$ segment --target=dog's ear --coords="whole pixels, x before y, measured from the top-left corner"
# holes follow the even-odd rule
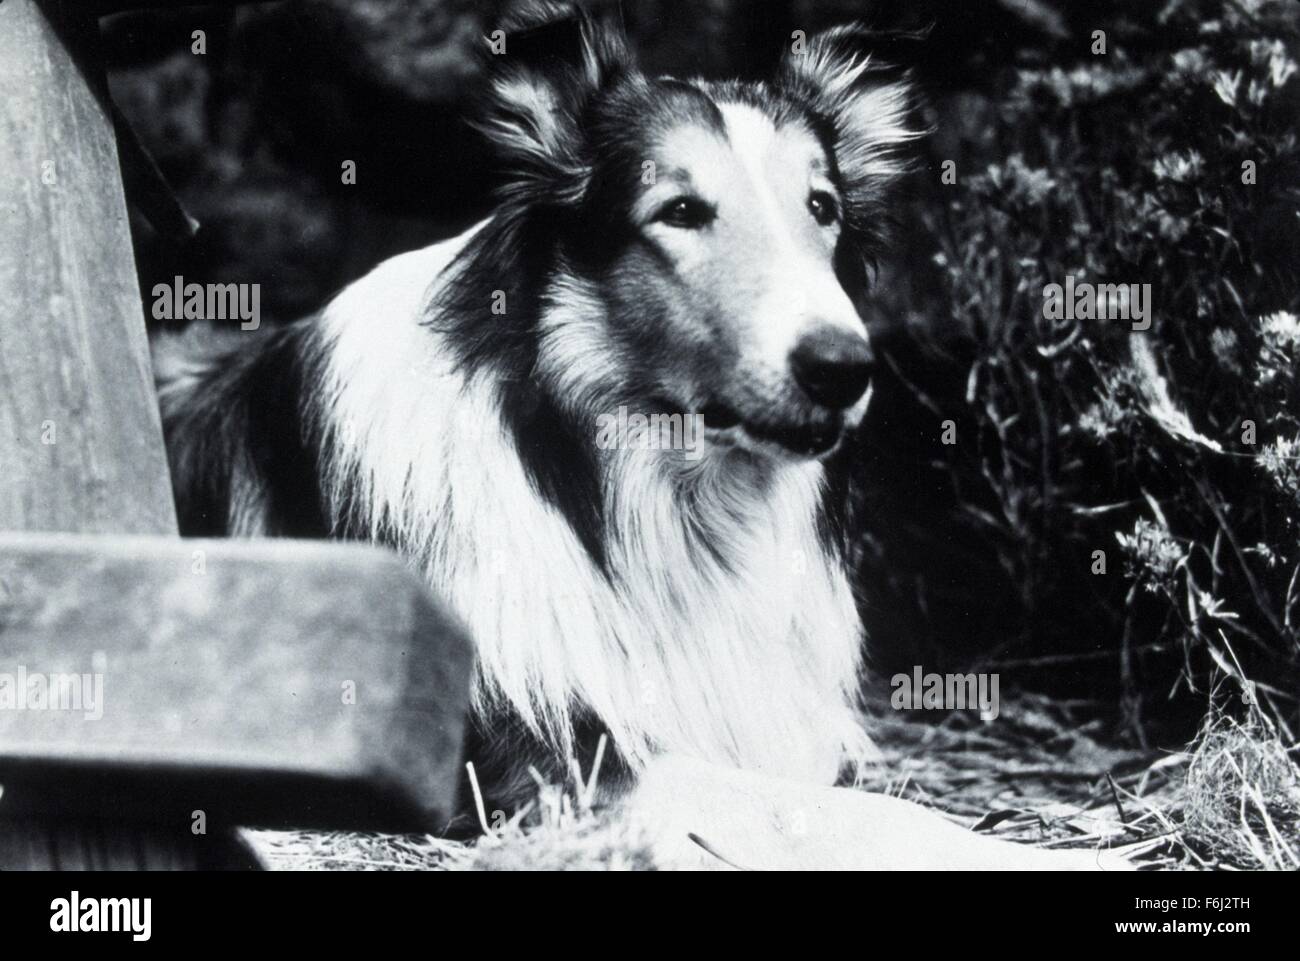
[[[630,59],[621,29],[579,10],[549,4],[532,9],[523,21],[494,30],[487,38],[491,62],[491,89],[479,126],[501,153],[513,186],[539,188],[552,201],[572,200],[580,196],[587,180],[580,117],[589,99],[630,66]]]
[[[879,45],[879,36],[861,26],[837,27],[801,41],[797,37],[779,69],[777,84],[830,125],[835,159],[845,193],[845,213],[847,224],[865,238],[879,238],[882,217],[889,205],[890,189],[911,166],[906,145],[926,133],[913,128],[910,121],[915,104],[913,88],[905,73],[873,61],[868,51]]]

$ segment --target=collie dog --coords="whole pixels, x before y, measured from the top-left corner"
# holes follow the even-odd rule
[[[871,749],[859,709],[862,628],[842,559],[840,516],[827,462],[861,420],[869,398],[873,356],[859,311],[913,131],[906,82],[868,59],[860,29],[839,28],[794,44],[768,83],[711,82],[647,76],[635,68],[620,32],[579,13],[503,33],[480,126],[498,148],[506,176],[494,215],[455,239],[389,259],[336,296],[321,312],[163,386],[160,395],[184,533],[363,538],[397,548],[466,623],[479,651],[472,741],[466,748],[492,803],[510,805],[534,790],[529,764],[565,776],[571,759],[589,759],[594,736],[607,733],[618,762],[600,778],[612,795],[637,794],[671,846],[694,834],[735,864],[992,864],[989,843],[900,801],[829,787],[852,775]],[[765,855],[759,837],[804,815],[809,831],[781,829]],[[664,444],[644,424],[687,424]],[[916,854],[921,837],[937,838],[929,862]]]

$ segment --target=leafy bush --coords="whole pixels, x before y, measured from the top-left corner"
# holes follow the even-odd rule
[[[1166,698],[1199,711],[1212,673],[1252,679],[1263,705],[1294,728],[1300,675],[1300,148],[1298,140],[1297,7],[1291,3],[1187,1],[1142,7],[1106,24],[1106,52],[1093,54],[1091,26],[992,76],[987,92],[955,94],[937,102],[936,128],[946,130],[915,206],[912,251],[929,255],[924,269],[909,264],[910,289],[886,272],[882,286],[882,322],[894,319],[896,336],[883,338],[889,366],[858,457],[864,489],[857,500],[870,529],[857,558],[869,625],[890,645],[905,643],[903,659],[957,651],[1072,683],[1116,684],[1131,732],[1145,738],[1147,715],[1172,716]],[[1126,320],[1047,320],[1043,289],[1067,278],[1094,283],[1151,284],[1151,329],[1136,332]],[[957,444],[941,444],[941,422],[954,420]],[[956,161],[956,184],[941,181],[943,160]]]

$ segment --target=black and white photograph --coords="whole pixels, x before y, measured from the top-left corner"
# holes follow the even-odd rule
[[[142,0],[0,0],[0,869],[63,874],[65,892],[31,926],[149,940],[147,904],[102,898],[90,872],[1024,871],[1122,876],[1297,871],[1300,857],[1300,5],[1290,0],[588,0],[293,0],[172,4]],[[1251,905],[1231,885],[1147,886],[1091,919],[1103,930],[1249,934]]]

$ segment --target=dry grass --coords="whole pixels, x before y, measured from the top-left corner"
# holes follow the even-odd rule
[[[1215,711],[1195,745],[1180,753],[1152,753],[1107,746],[1100,739],[1099,705],[1024,695],[1004,703],[997,723],[986,724],[955,711],[936,724],[885,709],[874,712],[873,727],[882,758],[866,775],[862,788],[897,795],[929,806],[976,830],[1010,840],[1054,848],[1112,848],[1146,869],[1295,869],[1300,866],[1300,778],[1293,746],[1287,749],[1274,726],[1253,708],[1244,722]],[[461,843],[428,836],[383,836],[348,833],[250,832],[250,840],[273,869],[446,870],[604,870],[653,869],[653,860],[622,823],[590,807],[596,772],[584,780],[577,771],[568,785],[539,784],[538,798],[506,824],[487,828],[476,843]]]
[[[333,833],[246,831],[249,840],[272,870],[649,870],[655,868],[649,853],[624,823],[592,807],[605,745],[603,735],[592,770],[585,778],[575,765],[568,784],[549,784],[534,770],[532,774],[538,786],[537,797],[503,824],[490,824],[470,768],[481,835],[474,843],[464,843],[426,835],[397,836],[337,832]]]
[[[1087,702],[1061,702],[1030,695],[1005,704],[998,723],[986,725],[954,712],[941,724],[919,725],[898,714],[881,713],[874,719],[884,757],[880,779],[865,782],[869,789],[887,791],[939,809],[974,828],[1007,839],[1049,847],[1111,847],[1147,869],[1294,869],[1300,866],[1300,798],[1295,745],[1286,748],[1275,727],[1253,707],[1246,721],[1236,721],[1215,707],[1196,741],[1182,752],[1149,752],[1112,747],[1099,741],[1101,706]]]
[[[1223,863],[1283,870],[1300,869],[1300,783],[1292,749],[1289,753],[1266,718],[1255,711],[1244,724],[1225,717],[1208,726],[1189,761],[1185,787],[1184,832],[1188,843]]]

